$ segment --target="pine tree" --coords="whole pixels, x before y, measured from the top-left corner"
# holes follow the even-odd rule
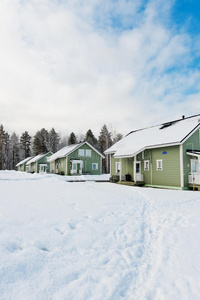
[[[77,143],[77,139],[75,134],[73,133],[75,132],[72,132],[69,137],[68,141],[68,145],[75,144]]]
[[[5,146],[4,151],[4,168],[6,169],[10,169],[10,162],[11,158],[10,151],[10,137],[8,133],[6,132],[5,131],[4,138],[4,148]]]
[[[58,152],[58,147],[60,139],[58,132],[57,134],[54,128],[53,127],[49,133],[49,151],[53,152],[54,154],[57,150]]]
[[[45,153],[49,152],[50,146],[49,139],[49,135],[48,131],[44,128],[43,127],[40,131],[41,137],[40,152],[41,153]]]
[[[123,135],[120,133],[114,133],[113,136],[113,144],[117,142],[123,138]]]
[[[97,148],[98,144],[98,142],[91,129],[89,129],[86,133],[85,137],[85,141],[86,141],[90,144],[96,148]]]
[[[47,130],[43,128],[39,131],[37,131],[33,139],[33,151],[34,155],[36,155],[46,153],[48,152],[49,144],[49,135]]]
[[[16,168],[16,164],[20,161],[20,157],[19,144],[19,137],[15,134],[17,133],[13,132],[10,139],[11,151],[11,169],[15,170],[14,169]]]
[[[3,125],[0,125],[0,170],[4,169],[3,168],[4,162],[4,145],[5,133]]]
[[[30,150],[31,142],[31,137],[26,130],[24,133],[23,132],[20,138],[21,147],[24,151],[24,158],[26,158],[30,156],[31,148]]]
[[[100,132],[100,133],[98,141],[98,145],[100,152],[105,153],[103,152],[111,146],[112,146],[111,132],[109,132],[106,125],[104,124]],[[102,165],[103,172],[108,173],[109,173],[109,158],[106,154],[105,156],[105,159],[103,161],[103,167]]]

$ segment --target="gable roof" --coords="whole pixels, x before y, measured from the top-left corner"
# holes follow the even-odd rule
[[[114,153],[114,157],[118,158],[123,157],[132,157],[137,154],[146,149],[151,149],[157,147],[175,145],[179,145],[184,142],[184,141],[195,129],[199,128],[200,124],[200,114],[194,116],[177,120],[146,128],[134,131],[132,131],[122,139],[104,152],[106,154]]]
[[[16,166],[17,167],[21,165],[26,163],[27,162],[31,159],[33,158],[31,157],[29,157],[19,162]]]
[[[62,158],[67,156],[85,144],[89,146],[91,148],[98,154],[103,158],[104,158],[104,155],[100,153],[100,152],[87,142],[81,142],[83,143],[69,145],[64,147],[55,153],[50,157],[48,158],[48,162],[50,162],[54,161],[59,158]]]
[[[32,159],[28,161],[26,165],[30,165],[29,164],[37,162],[39,160],[49,154],[51,154],[51,152],[49,152],[45,154],[40,154],[32,158]]]

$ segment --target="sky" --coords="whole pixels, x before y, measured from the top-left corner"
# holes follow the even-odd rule
[[[32,135],[42,128],[49,130],[54,127],[56,131],[64,135],[71,133],[84,133],[90,128],[98,138],[100,130],[105,123],[110,130],[125,134],[132,130],[158,124],[175,119],[200,113],[200,0],[192,0],[89,0],[0,0],[0,122],[9,133],[15,132],[20,135],[26,130]]]

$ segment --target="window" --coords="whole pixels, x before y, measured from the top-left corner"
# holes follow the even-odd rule
[[[191,173],[199,172],[198,171],[198,160],[196,159],[192,159],[191,162]]]
[[[91,150],[85,150],[85,156],[87,157],[91,157]]]
[[[120,162],[116,162],[116,174],[119,174],[121,169],[121,165]]]
[[[163,161],[161,160],[156,160],[156,170],[162,170],[163,168]]]
[[[92,170],[98,170],[98,163],[92,163]]]
[[[149,171],[149,160],[145,160],[144,163],[144,171]]]
[[[84,149],[79,149],[78,151],[78,155],[79,157],[82,156],[83,158],[84,154]]]
[[[136,173],[139,174],[140,174],[141,170],[141,163],[140,162],[136,162]]]

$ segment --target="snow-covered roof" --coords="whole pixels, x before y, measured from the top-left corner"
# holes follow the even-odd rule
[[[36,162],[48,154],[52,152],[49,152],[45,154],[40,154],[34,157],[30,160],[28,161],[26,165],[28,165],[32,163]]]
[[[31,157],[27,157],[27,158],[19,162],[16,166],[17,167],[27,162],[31,159],[33,158]]]
[[[81,142],[83,143],[69,145],[64,147],[55,153],[50,157],[48,158],[48,162],[50,162],[54,161],[59,158],[65,157],[72,153],[74,151],[79,148],[83,145],[86,144],[90,147],[97,153],[102,157],[104,158],[104,157],[100,152],[87,142]]]
[[[131,157],[146,149],[151,148],[162,146],[180,144],[187,138],[190,133],[200,126],[200,114],[195,116],[181,119],[158,125],[138,130],[130,132],[129,134],[115,144],[105,151],[105,154],[114,153],[114,157]]]

